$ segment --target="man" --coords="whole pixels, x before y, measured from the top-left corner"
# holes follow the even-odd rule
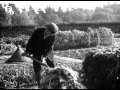
[[[55,36],[57,33],[59,29],[57,25],[54,23],[50,23],[52,24],[49,24],[44,27],[39,28],[34,31],[32,35],[28,41],[28,43],[24,54],[34,55],[33,56],[33,58],[38,59],[36,60],[42,61],[43,58],[47,58],[45,59],[46,61],[48,66],[54,68],[54,64],[52,59],[49,57],[53,50],[53,46],[55,41]],[[37,61],[36,63],[33,59],[33,63],[34,71],[36,76],[36,80],[38,84],[38,88],[40,88],[40,74],[41,66]]]

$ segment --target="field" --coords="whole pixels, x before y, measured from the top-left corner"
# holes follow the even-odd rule
[[[33,68],[32,63],[26,63],[28,62],[23,63],[13,64],[5,64],[4,62],[15,52],[16,48],[14,44],[7,44],[3,43],[4,41],[1,43],[0,58],[0,88],[13,89],[22,89],[27,88],[33,89],[31,88],[36,88],[36,84],[37,84],[35,80],[35,76]],[[59,66],[63,65],[64,66],[69,67],[78,72],[79,74],[80,81],[82,81],[83,80],[82,75],[82,71],[83,63],[85,59],[87,53],[93,51],[97,52],[98,49],[102,49],[107,50],[114,49],[115,47],[116,46],[112,46],[106,45],[108,46],[96,46],[88,48],[84,48],[70,49],[72,48],[65,50],[55,50],[54,53],[54,62],[56,67]],[[23,44],[19,42],[16,41],[21,41],[21,38],[19,37],[14,38],[8,37],[7,38],[3,39],[7,41],[7,43],[11,43],[9,41],[12,40],[17,44]],[[115,40],[114,44],[117,46],[119,46],[120,44],[120,38],[115,38]],[[43,66],[42,67],[42,71],[41,76],[44,76],[45,72],[47,72],[47,68]],[[25,43],[22,47],[22,49],[25,50]],[[23,37],[25,40],[28,39],[29,37],[26,38],[26,36],[24,37],[23,35]],[[72,42],[71,46],[75,43],[72,41],[68,43],[70,43]],[[65,39],[69,41],[68,39],[69,38],[65,36]],[[65,47],[67,44],[69,47],[69,44],[65,43]],[[70,35],[72,35],[71,31],[69,34]],[[60,46],[60,43],[58,43],[58,46]],[[83,43],[83,47],[84,45],[86,43]],[[27,41],[23,42],[26,43],[27,43]],[[80,38],[76,39],[79,40],[79,39]],[[106,41],[108,41],[107,39]],[[78,42],[77,40],[76,42]],[[8,42],[7,40],[8,39]],[[64,45],[63,46],[64,48]],[[76,46],[77,48],[77,45]]]
[[[33,69],[33,67],[31,63],[27,63],[11,64],[3,64],[5,60],[6,61],[11,55],[11,54],[7,55],[1,55],[0,58],[0,78],[1,82],[0,80],[1,85],[2,85],[4,86],[0,86],[1,88],[4,87],[9,89],[16,88],[36,88],[35,75]],[[55,53],[54,60],[55,66],[61,66],[59,65],[67,66],[71,68],[79,73],[79,77],[83,76],[82,75],[81,69],[82,67],[82,62],[83,62],[85,58],[85,54],[91,51],[92,50],[96,50],[96,47],[92,48],[88,48],[72,50],[59,51],[55,51],[54,55]],[[42,70],[43,73],[42,74],[41,72],[42,76],[44,76],[44,72],[47,70],[43,65]],[[100,47],[106,49],[111,48],[113,47]],[[81,79],[82,81],[82,78]]]
[[[22,88],[29,87],[36,84],[34,74],[33,68],[32,64],[24,63],[17,64],[13,64],[7,65],[9,64],[3,64],[3,61],[0,65],[0,73],[1,85],[5,85],[5,88],[9,88],[7,89],[14,88]],[[70,67],[79,72],[81,67],[81,62],[79,61],[74,61],[66,60],[62,58],[58,57],[55,57],[55,66],[57,66],[61,65]],[[46,71],[45,70],[45,67],[43,66],[42,72]]]
[[[0,86],[2,89],[2,87],[10,89],[11,87],[11,89],[14,88],[28,88],[32,86],[35,86],[36,84],[35,79],[35,75],[33,69],[33,67],[31,63],[26,63],[10,64],[5,64],[4,62],[11,56],[13,52],[9,53],[5,54],[7,55],[1,55],[0,58],[0,82],[2,86]],[[59,66],[61,65],[70,67],[74,70],[80,72],[81,67],[81,65],[82,67],[81,62],[83,62],[77,59],[73,59],[64,57],[56,56],[55,54],[54,60],[55,66]],[[44,66],[43,65],[42,72],[43,72],[42,75],[42,77],[45,71],[46,70]]]

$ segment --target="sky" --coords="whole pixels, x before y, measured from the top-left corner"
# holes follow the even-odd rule
[[[37,13],[38,8],[41,8],[43,11],[46,7],[50,6],[50,7],[55,9],[57,11],[59,6],[60,7],[61,7],[63,11],[66,11],[68,7],[70,11],[72,7],[73,8],[81,8],[85,9],[94,10],[96,6],[97,7],[103,7],[105,5],[111,4],[115,3],[120,4],[120,1],[0,1],[1,4],[7,3],[6,4],[10,3],[14,3],[15,4],[18,9],[19,7],[20,12],[24,7],[27,11],[31,5]]]

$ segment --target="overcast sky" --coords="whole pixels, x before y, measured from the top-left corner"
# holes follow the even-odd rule
[[[43,10],[48,6],[49,6],[55,9],[56,10],[58,10],[58,7],[61,7],[64,12],[68,7],[69,9],[74,8],[81,8],[85,9],[86,8],[87,9],[94,10],[96,6],[97,7],[103,7],[104,5],[108,5],[108,3],[111,4],[116,3],[120,4],[120,1],[0,1],[0,3],[3,3],[1,4],[6,3],[13,3],[17,6],[15,7],[18,7],[21,12],[21,9],[26,8],[27,11],[30,5],[31,6],[36,10],[34,11],[37,11],[39,7],[40,8]]]

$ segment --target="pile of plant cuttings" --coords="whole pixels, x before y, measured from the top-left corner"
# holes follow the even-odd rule
[[[79,77],[78,72],[75,71],[68,67],[61,66],[57,66],[59,67],[51,68],[49,70],[49,68],[45,71],[47,72],[43,72],[44,74],[44,75],[41,80],[40,82],[42,87],[40,88],[45,89],[86,89],[86,87],[80,82],[80,78]]]

